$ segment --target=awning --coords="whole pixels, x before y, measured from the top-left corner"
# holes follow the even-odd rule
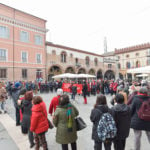
[[[132,74],[137,73],[146,73],[150,74],[150,66],[145,66],[147,67],[142,67],[138,68],[130,69],[127,70],[127,73],[134,73]]]

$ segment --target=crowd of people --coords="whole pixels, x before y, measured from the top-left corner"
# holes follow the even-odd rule
[[[139,83],[135,82],[130,83],[126,81],[118,80],[117,81],[111,80],[100,80],[96,81],[94,80],[92,81],[82,81],[82,93],[84,104],[88,104],[88,96],[97,94],[94,107],[91,111],[90,118],[89,118],[93,124],[92,133],[92,138],[94,141],[94,150],[102,150],[102,144],[104,144],[105,150],[111,150],[112,142],[115,150],[125,150],[126,144],[126,140],[129,136],[130,128],[132,128],[134,132],[134,150],[141,150],[141,139],[142,131],[145,131],[148,138],[150,144],[150,94],[149,86],[148,82]],[[5,103],[9,95],[12,98],[15,109],[16,119],[16,126],[21,126],[21,132],[24,134],[28,134],[29,143],[31,148],[35,146],[35,150],[39,150],[40,146],[42,146],[44,150],[48,150],[47,142],[45,135],[49,128],[48,114],[47,113],[46,105],[41,96],[37,96],[36,94],[45,91],[51,92],[56,91],[57,95],[53,97],[50,103],[48,113],[53,117],[52,121],[56,129],[56,142],[62,145],[62,150],[68,150],[68,144],[72,144],[71,145],[72,150],[77,150],[77,134],[75,118],[79,115],[79,111],[76,106],[72,103],[71,99],[75,100],[75,95],[79,93],[77,93],[77,89],[73,84],[69,87],[72,95],[70,99],[68,94],[64,93],[61,87],[63,82],[59,81],[52,82],[46,83],[30,82],[14,82],[0,83],[0,113],[7,113]],[[113,119],[116,124],[112,124],[113,128],[116,132],[112,137],[112,133],[106,133],[106,126],[109,126]],[[108,107],[107,94],[113,95],[111,100],[112,108]],[[46,88],[49,90],[43,90]]]

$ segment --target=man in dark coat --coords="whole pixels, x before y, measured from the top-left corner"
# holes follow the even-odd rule
[[[142,104],[142,100],[144,103],[144,101],[148,101],[150,98],[147,94],[148,94],[148,91],[146,87],[142,87],[139,91],[139,92],[134,98],[131,105],[131,117],[132,115],[131,122],[131,128],[133,128],[135,137],[135,141],[134,146],[135,146],[135,150],[140,150],[141,142],[140,143],[141,139],[142,131],[143,130],[145,131],[148,138],[150,144],[150,121],[145,121],[139,118],[137,113],[139,110]]]
[[[84,99],[84,104],[87,104],[87,100],[86,95],[87,97],[88,88],[86,82],[84,81],[83,85],[82,92]]]
[[[12,88],[11,90],[12,92],[12,97],[15,109],[16,109],[16,126],[20,125],[20,115],[19,108],[17,102],[19,98],[19,96],[21,85],[19,82],[16,82]]]
[[[129,106],[124,103],[124,96],[121,94],[117,94],[115,98],[115,102],[117,103],[113,108],[112,106],[112,110],[115,122],[116,122],[117,131],[117,135],[114,140],[114,149],[117,150],[125,150],[126,139],[129,135],[130,126],[131,118],[131,111]]]

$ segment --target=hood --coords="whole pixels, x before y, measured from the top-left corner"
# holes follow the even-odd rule
[[[44,104],[45,106],[44,102],[40,102],[42,103],[34,105],[33,104],[32,111],[37,112],[42,112],[44,109]]]
[[[103,113],[107,113],[109,108],[108,107],[107,105],[98,105],[97,104],[96,109],[98,109]]]
[[[31,101],[25,100],[23,102],[24,106],[27,106],[32,104]]]
[[[118,104],[116,105],[112,108],[116,111],[122,113],[120,112],[124,113],[128,112],[130,109],[126,104]]]

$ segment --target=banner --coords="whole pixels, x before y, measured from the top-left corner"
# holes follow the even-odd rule
[[[70,89],[71,83],[63,83],[62,86],[63,91],[66,92],[70,93]],[[82,84],[74,84],[72,85],[77,87],[77,92],[78,94],[82,94]]]

